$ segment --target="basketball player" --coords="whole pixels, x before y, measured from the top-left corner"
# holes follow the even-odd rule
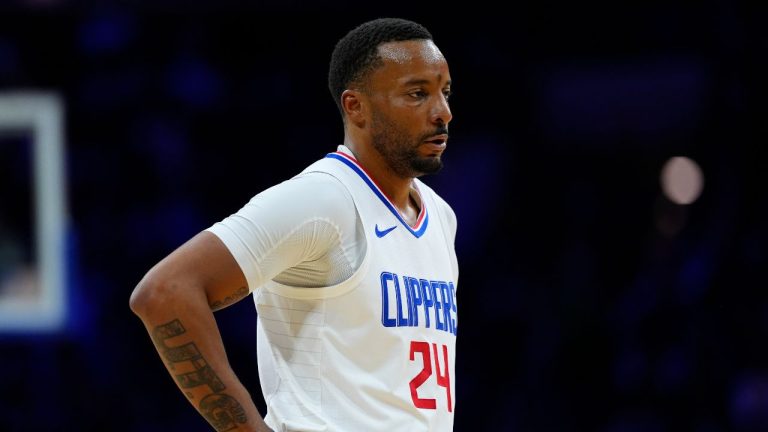
[[[217,431],[404,431],[452,431],[455,405],[454,355],[457,326],[457,263],[454,246],[457,219],[448,204],[416,177],[439,171],[448,136],[450,79],[448,64],[425,27],[411,21],[387,18],[369,21],[352,30],[337,43],[330,61],[329,86],[344,121],[344,144],[288,180],[259,193],[238,212],[195,236],[152,268],[134,290],[129,304],[145,325],[170,374],[191,403]],[[268,411],[263,420],[249,394],[230,367],[213,313],[253,293],[258,314],[257,343],[259,376]]]

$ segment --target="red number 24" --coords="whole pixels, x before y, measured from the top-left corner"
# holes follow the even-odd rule
[[[410,352],[410,360],[414,361],[416,352],[421,354],[423,366],[419,374],[414,377],[410,382],[410,391],[415,407],[423,409],[436,409],[436,399],[432,398],[422,398],[418,396],[418,389],[432,374],[432,362],[430,352],[430,346],[428,342],[418,341],[411,341]],[[443,357],[443,374],[441,371],[437,345],[433,343],[432,346],[435,364],[437,384],[445,388],[447,396],[447,406],[448,412],[452,412],[452,405],[450,379],[448,359],[448,350],[446,345],[442,345]]]

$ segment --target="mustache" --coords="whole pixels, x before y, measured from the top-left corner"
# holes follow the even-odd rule
[[[447,125],[441,125],[436,129],[432,132],[423,135],[423,139],[424,139],[437,135],[442,135],[444,134],[449,136],[448,127]]]

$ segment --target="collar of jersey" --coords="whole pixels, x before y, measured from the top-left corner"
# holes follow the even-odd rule
[[[387,196],[373,179],[345,146],[340,145],[337,152],[327,154],[325,158],[330,158],[335,159],[343,163],[355,172],[368,186],[371,190],[408,231],[417,238],[421,237],[426,230],[428,223],[428,216],[425,202],[422,195],[420,213],[414,226],[410,226],[403,218],[400,213]]]

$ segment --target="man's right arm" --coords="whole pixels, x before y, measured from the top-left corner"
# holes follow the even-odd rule
[[[130,308],[141,318],[168,371],[173,377],[178,387],[203,417],[218,431],[271,431],[264,422],[249,394],[230,367],[213,312],[239,301],[249,293],[244,275],[225,245],[212,233],[203,231],[162,260],[149,271],[134,290],[130,299]]]

